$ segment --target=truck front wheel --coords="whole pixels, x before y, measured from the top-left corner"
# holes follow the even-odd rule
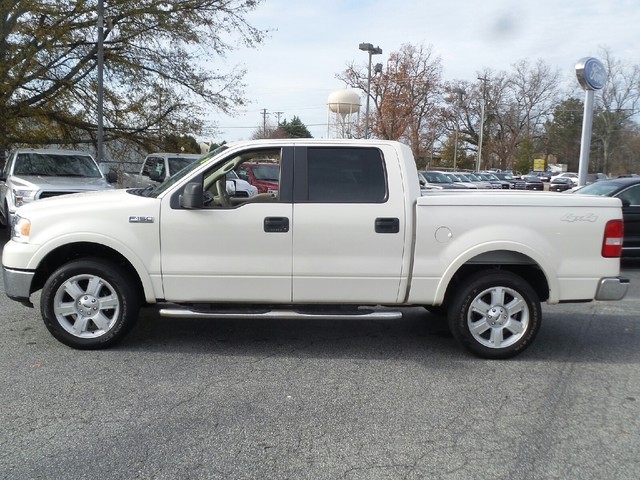
[[[539,331],[541,319],[541,307],[537,294],[529,284],[519,276],[507,271],[483,271],[475,274],[459,286],[450,304],[448,315],[449,326],[455,339],[471,352],[483,358],[502,359],[517,355],[530,345]]]
[[[81,259],[67,263],[56,270],[49,278],[43,287],[41,301],[41,311],[44,322],[51,334],[62,343],[77,349],[99,349],[113,345],[129,331],[137,319],[140,304],[139,297],[134,286],[126,274],[113,264],[100,259]]]

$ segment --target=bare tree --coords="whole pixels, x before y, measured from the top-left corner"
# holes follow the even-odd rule
[[[487,141],[484,147],[487,154],[485,164],[504,168],[515,163],[520,148],[529,151],[541,142],[544,132],[544,124],[550,117],[559,92],[559,72],[553,71],[542,59],[532,65],[524,59],[512,66],[513,70],[509,73],[503,72],[491,75],[485,73],[483,78],[488,78],[485,101],[486,105],[485,133]]]
[[[441,59],[434,55],[431,47],[417,46],[403,44],[399,51],[390,54],[386,67],[371,80],[370,97],[373,107],[373,111],[370,119],[371,129],[374,135],[380,138],[395,140],[403,140],[411,146],[414,156],[419,162],[425,159],[441,133],[438,115],[442,96]],[[367,91],[367,67],[351,65],[338,77],[351,87]]]
[[[624,147],[629,132],[634,126],[632,120],[637,114],[640,103],[640,66],[615,58],[609,50],[605,48],[601,51],[608,74],[608,80],[598,96],[597,109],[594,121],[592,139],[592,147],[597,151],[601,148],[600,156],[602,160],[596,169],[607,173],[612,167],[616,169],[618,163],[623,164],[628,153]]]
[[[210,109],[227,112],[243,104],[243,70],[234,68],[226,72],[213,65],[212,59],[223,57],[239,39],[250,47],[262,41],[264,33],[247,23],[245,15],[259,4],[259,0],[105,0],[105,22],[104,35],[105,69],[104,110],[105,140],[118,137],[144,144],[165,133],[197,132],[202,125],[202,114]],[[0,117],[0,150],[16,144],[71,143],[94,143],[96,130],[97,66],[97,0],[14,0],[0,3]]]

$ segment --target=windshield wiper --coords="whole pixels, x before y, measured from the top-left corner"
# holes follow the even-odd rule
[[[133,188],[129,188],[128,187],[127,192],[140,196],[149,197],[151,193],[154,189],[155,187],[152,185],[143,188],[141,187]]]

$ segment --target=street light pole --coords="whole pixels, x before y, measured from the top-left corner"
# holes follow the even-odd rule
[[[369,115],[370,93],[371,75],[372,55],[377,54],[382,54],[382,49],[379,47],[375,47],[370,43],[360,43],[359,46],[360,50],[368,52],[368,69],[367,92],[366,104],[365,117],[365,138],[369,138]]]
[[[97,27],[98,31],[97,46],[97,132],[97,159],[98,163],[102,162],[104,158],[103,146],[104,136],[103,107],[103,81],[104,59],[104,0],[98,0],[98,12]]]
[[[481,162],[481,158],[483,139],[484,126],[485,114],[485,103],[486,87],[487,77],[478,77],[478,80],[481,80],[483,83],[482,92],[481,115],[479,138],[478,152],[476,164],[476,171],[480,171]]]
[[[454,153],[453,166],[454,172],[457,168],[457,162],[458,146],[459,124],[458,119],[456,119],[455,128],[455,136]],[[457,114],[459,114],[460,109],[462,101],[462,98],[465,92],[461,88],[457,88],[452,91],[458,94],[457,110]]]

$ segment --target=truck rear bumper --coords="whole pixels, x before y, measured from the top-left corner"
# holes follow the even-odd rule
[[[9,269],[3,266],[3,275],[5,294],[12,299],[24,303],[29,303],[29,299],[30,295],[32,282],[35,272],[33,271],[17,270]]]
[[[628,290],[630,281],[628,279],[620,277],[607,277],[600,279],[596,293],[595,300],[607,301],[610,300],[619,300],[625,297]]]

